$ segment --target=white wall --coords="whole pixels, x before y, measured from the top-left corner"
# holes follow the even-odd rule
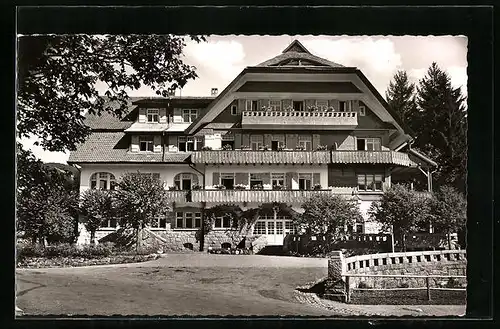
[[[81,166],[80,193],[90,188],[90,178],[93,173],[100,172],[108,172],[113,174],[117,180],[126,172],[137,172],[138,170],[143,173],[160,173],[160,180],[165,182],[166,186],[174,186],[174,176],[180,173],[192,173],[198,176],[198,181],[202,184],[202,176],[187,165],[173,164],[85,164]]]

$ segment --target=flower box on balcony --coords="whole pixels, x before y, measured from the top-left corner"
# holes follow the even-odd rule
[[[259,184],[258,184],[251,186],[251,189],[254,190],[262,190],[264,189],[263,185]]]
[[[323,187],[319,184],[315,184],[313,187],[313,190],[321,190],[322,188]]]
[[[221,184],[217,184],[212,187],[216,188],[214,189],[223,190],[227,188],[223,185]]]
[[[247,189],[247,186],[243,184],[236,184],[234,187],[235,190],[243,190]]]

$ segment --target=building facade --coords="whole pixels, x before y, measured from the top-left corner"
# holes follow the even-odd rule
[[[205,97],[131,98],[127,114],[122,120],[107,114],[100,116],[87,116],[86,122],[92,129],[92,135],[71,154],[68,162],[81,169],[81,191],[91,188],[110,189],[125,171],[150,174],[164,182],[172,203],[172,210],[167,217],[155,220],[150,229],[169,249],[198,248],[199,242],[196,233],[201,225],[204,210],[218,204],[234,204],[245,210],[267,203],[283,203],[300,213],[303,201],[312,195],[320,193],[342,195],[357,202],[365,220],[352,229],[357,232],[377,233],[379,227],[369,221],[367,212],[372,202],[380,199],[382,193],[396,181],[410,181],[413,175],[426,175],[431,190],[434,162],[411,148],[412,139],[409,131],[359,69],[340,65],[312,55],[299,41],[294,41],[279,55],[256,66],[246,68],[220,93]],[[291,217],[276,210],[261,216],[245,234],[269,245],[281,245],[285,235],[294,231]],[[205,246],[221,247],[221,243],[234,245],[243,237],[233,232],[228,218],[222,217],[216,220],[212,231],[207,235]],[[97,233],[98,239],[116,230],[116,223],[109,221]],[[80,243],[88,242],[88,235],[81,226]]]

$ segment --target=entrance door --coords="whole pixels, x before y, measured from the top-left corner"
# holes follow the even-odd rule
[[[256,235],[265,235],[267,239],[267,245],[283,245],[284,238],[286,234],[290,233],[294,233],[292,226],[292,221],[290,217],[286,216],[263,215],[258,217],[260,218],[255,224],[253,233]]]

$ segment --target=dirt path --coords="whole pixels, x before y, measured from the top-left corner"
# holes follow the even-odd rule
[[[232,315],[346,316],[367,315],[459,315],[465,313],[465,306],[379,306],[350,305],[320,300],[315,295],[296,292],[295,287],[324,277],[327,273],[326,259],[280,257],[268,256],[242,256],[195,254],[168,255],[163,258],[145,263],[88,267],[17,270],[18,290],[17,304],[26,314],[33,315],[61,314],[82,315]]]

